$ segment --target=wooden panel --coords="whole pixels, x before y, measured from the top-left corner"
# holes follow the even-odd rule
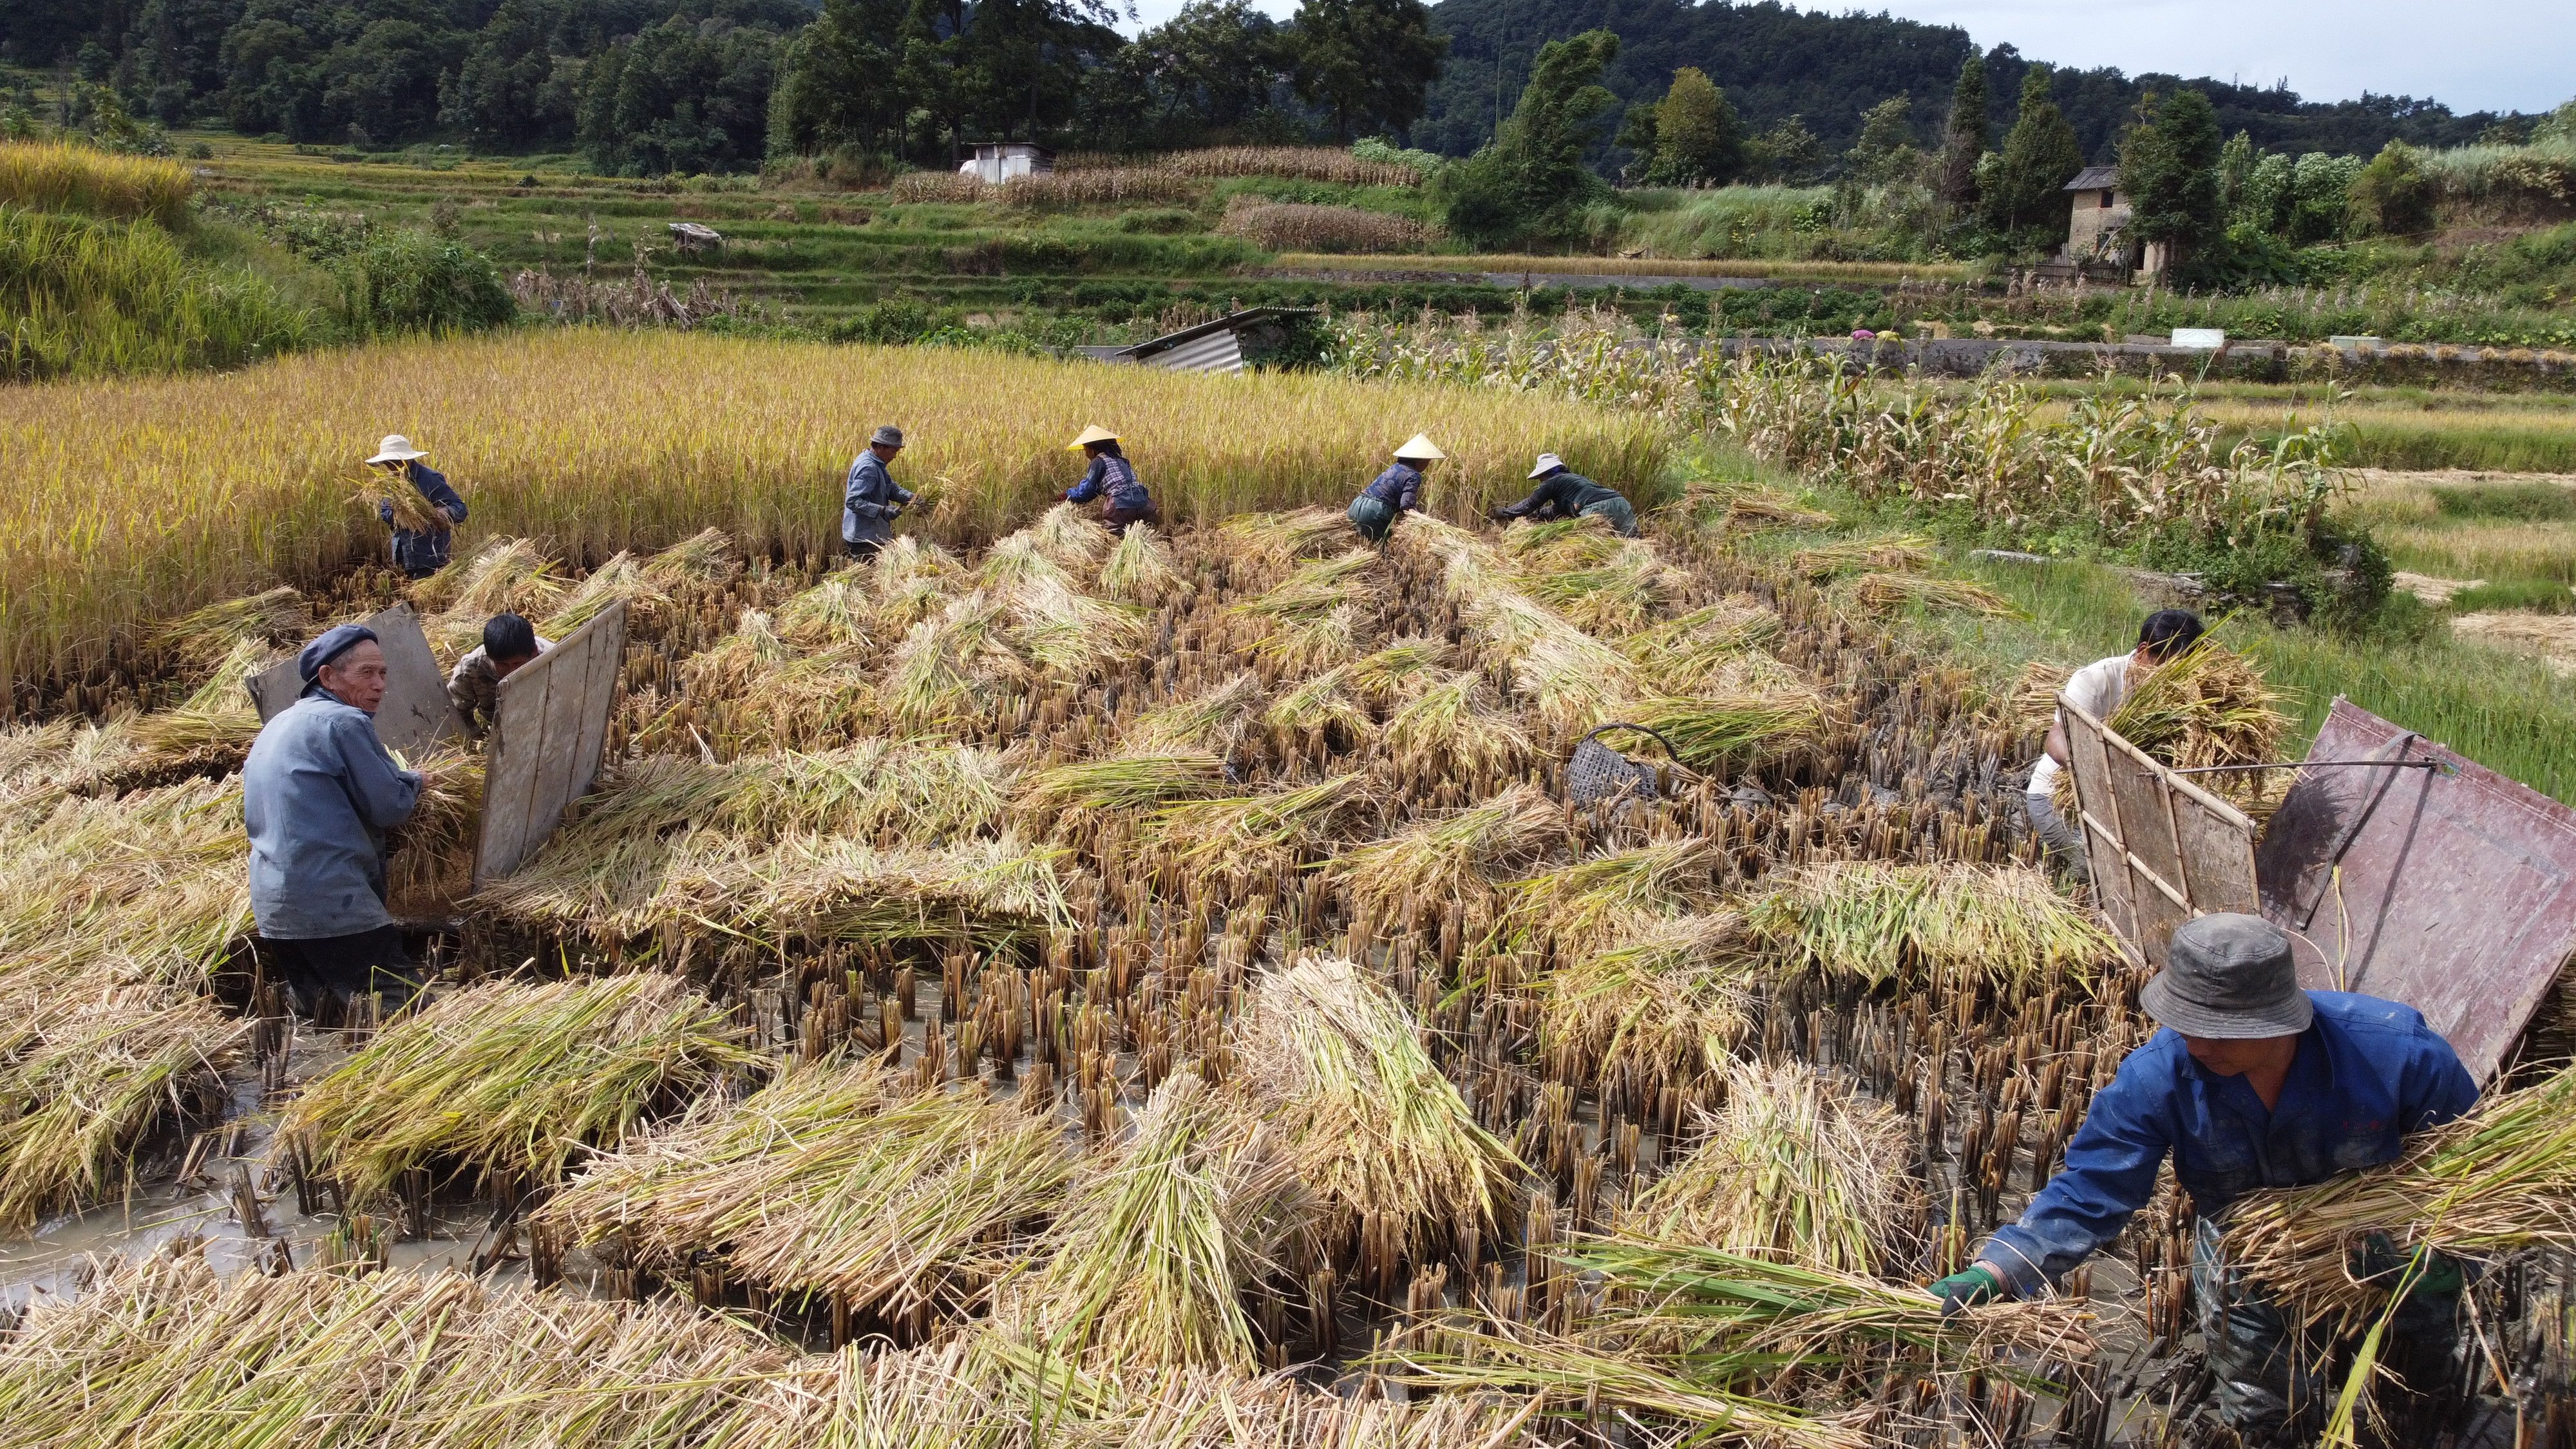
[[[625,605],[620,601],[501,683],[487,775],[475,879],[477,886],[514,870],[537,851],[596,778],[621,670],[625,636]]]
[[[447,695],[445,679],[416,614],[408,603],[401,603],[360,621],[377,635],[388,666],[387,690],[374,719],[379,739],[389,748],[408,752],[424,750],[463,731]],[[293,704],[304,688],[292,657],[250,678],[248,687],[263,724]]]
[[[2061,701],[2089,866],[2101,911],[2133,959],[2160,970],[2172,930],[2195,916],[2215,911],[2253,911],[2256,900],[2252,823],[2239,811],[2153,760],[2079,707]]]

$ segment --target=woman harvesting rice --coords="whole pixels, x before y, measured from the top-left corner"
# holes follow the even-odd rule
[[[1447,457],[1426,435],[1419,432],[1394,452],[1394,461],[1349,505],[1347,516],[1363,538],[1372,543],[1382,542],[1399,515],[1418,509],[1424,465]]]
[[[1091,465],[1081,480],[1063,495],[1063,501],[1080,505],[1099,497],[1103,502],[1101,524],[1113,533],[1123,534],[1132,522],[1159,523],[1159,515],[1132,464],[1125,458],[1117,435],[1097,425],[1088,426],[1067,448],[1083,451]]]

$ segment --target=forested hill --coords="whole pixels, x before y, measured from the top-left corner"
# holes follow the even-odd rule
[[[1452,37],[1451,53],[1411,139],[1416,145],[1458,156],[1475,150],[1517,98],[1539,44],[1601,26],[1621,35],[1622,52],[1603,82],[1624,100],[1661,94],[1676,67],[1697,66],[1719,85],[1748,124],[1757,131],[1795,113],[1834,155],[1851,145],[1867,108],[1900,93],[1914,99],[1913,118],[1924,142],[1934,140],[1960,67],[1974,45],[1966,30],[1874,14],[1817,15],[1777,3],[1669,0],[1441,0],[1431,8],[1435,23]],[[2227,134],[2244,129],[2266,150],[2371,155],[2393,137],[2432,147],[2467,144],[2498,118],[2491,112],[2457,115],[2438,102],[2381,96],[2327,103],[2302,101],[2294,92],[2198,79],[2188,82],[2210,94]],[[2178,85],[2177,78],[2104,69],[2059,71],[2054,92],[2090,158],[2107,162],[2142,89]],[[1997,135],[2010,124],[2026,59],[2007,44],[1988,52],[1988,87]]]

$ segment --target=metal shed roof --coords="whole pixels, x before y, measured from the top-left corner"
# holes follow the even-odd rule
[[[2073,191],[2116,189],[2119,183],[2119,169],[2116,165],[2086,166],[2063,189]]]

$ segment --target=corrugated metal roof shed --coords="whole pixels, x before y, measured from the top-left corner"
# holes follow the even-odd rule
[[[2079,191],[2103,189],[2117,189],[2120,169],[2114,165],[2088,166],[2078,173],[2063,189],[2069,191]]]
[[[1257,306],[1113,352],[1103,360],[1137,363],[1177,371],[1239,373],[1245,365],[1240,335],[1244,330],[1285,317],[1300,315],[1309,309]]]

